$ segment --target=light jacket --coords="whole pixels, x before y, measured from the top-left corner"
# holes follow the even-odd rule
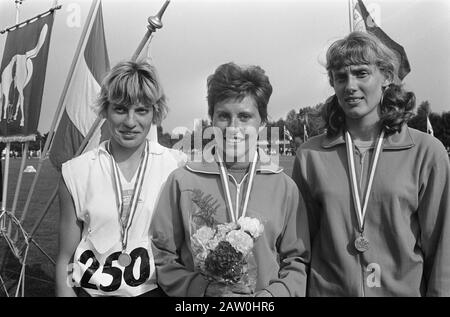
[[[256,292],[265,289],[275,296],[304,296],[306,289],[306,271],[309,261],[309,235],[306,214],[303,200],[294,182],[276,165],[262,165],[258,163],[246,216],[260,219],[264,224],[263,234],[256,240],[253,251],[258,267]],[[204,296],[209,281],[199,272],[195,271],[190,236],[190,217],[196,209],[192,199],[193,190],[200,190],[206,195],[210,195],[217,203],[215,218],[219,223],[232,222],[226,208],[225,198],[221,183],[219,168],[217,162],[205,163],[188,162],[186,166],[178,169],[170,175],[159,200],[151,226],[153,249],[158,282],[162,289],[170,296]],[[244,190],[229,175],[231,198],[234,205],[238,194],[242,205],[244,198]],[[245,176],[241,184],[247,183]]]
[[[293,177],[303,194],[307,207],[310,227],[312,254],[310,275],[308,281],[308,296],[450,296],[450,164],[448,155],[439,140],[429,135],[410,128],[405,125],[400,133],[385,137],[382,151],[376,171],[366,213],[364,235],[369,239],[369,249],[363,253],[358,252],[354,246],[354,240],[359,235],[357,218],[351,194],[345,142],[342,134],[332,138],[323,135],[312,138],[300,147],[294,164]]]

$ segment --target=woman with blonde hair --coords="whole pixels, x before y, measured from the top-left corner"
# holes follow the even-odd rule
[[[101,143],[98,147],[63,164],[60,191],[60,203],[61,209],[59,229],[59,249],[56,272],[57,296],[165,296],[156,283],[153,254],[151,252],[149,230],[154,208],[161,189],[169,173],[183,163],[184,158],[179,152],[165,148],[147,138],[151,125],[161,123],[167,112],[166,98],[154,67],[144,62],[127,61],[117,64],[107,75],[103,81],[97,106],[99,112],[106,120],[110,135],[110,139]]]

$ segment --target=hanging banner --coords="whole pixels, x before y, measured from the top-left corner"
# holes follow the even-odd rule
[[[39,18],[35,21],[13,30],[8,33],[0,70],[0,142],[25,141],[35,140],[40,115],[41,105],[51,33],[54,17],[54,11],[46,16]]]

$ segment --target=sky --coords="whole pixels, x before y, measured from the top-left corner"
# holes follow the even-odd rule
[[[326,50],[332,42],[349,33],[349,12],[347,0],[171,0],[162,20],[164,26],[155,32],[151,45],[151,53],[168,99],[169,113],[162,125],[166,133],[182,127],[192,129],[195,119],[207,119],[206,79],[221,64],[232,61],[238,64],[252,64],[261,66],[266,72],[273,86],[273,93],[268,106],[269,119],[274,121],[285,117],[289,110],[312,106],[324,101],[333,91],[329,85],[324,65]],[[412,70],[404,80],[405,88],[416,93],[417,103],[429,100],[432,112],[450,111],[450,0],[364,0],[365,5],[373,12],[381,27],[389,36],[405,48]],[[58,0],[63,9],[57,11],[52,34],[40,120],[38,130],[42,133],[49,131],[91,2],[87,0]],[[147,18],[156,14],[165,0],[102,0],[106,39],[111,65],[131,57],[146,31]],[[50,8],[55,0],[25,0],[20,11],[20,20],[32,17]],[[16,12],[14,0],[0,0],[0,29],[14,25]],[[0,55],[3,55],[6,33],[0,36]]]

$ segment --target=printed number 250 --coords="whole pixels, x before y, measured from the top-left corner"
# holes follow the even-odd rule
[[[105,292],[113,292],[120,288],[122,280],[122,269],[112,266],[112,262],[117,261],[121,252],[116,252],[108,256],[103,267],[102,273],[107,274],[112,276],[112,282],[108,285],[96,285],[89,282],[91,278],[99,268],[100,264],[91,250],[86,250],[81,255],[79,260],[82,264],[86,264],[90,258],[94,261],[92,263],[87,269],[83,275],[80,282],[80,286],[84,288],[99,289]],[[141,285],[149,278],[150,274],[149,256],[147,250],[141,247],[135,249],[130,253],[131,263],[124,269],[123,276],[124,280],[129,286],[134,287]],[[140,275],[138,279],[134,279],[133,270],[135,263],[139,257],[141,260],[139,271]]]

